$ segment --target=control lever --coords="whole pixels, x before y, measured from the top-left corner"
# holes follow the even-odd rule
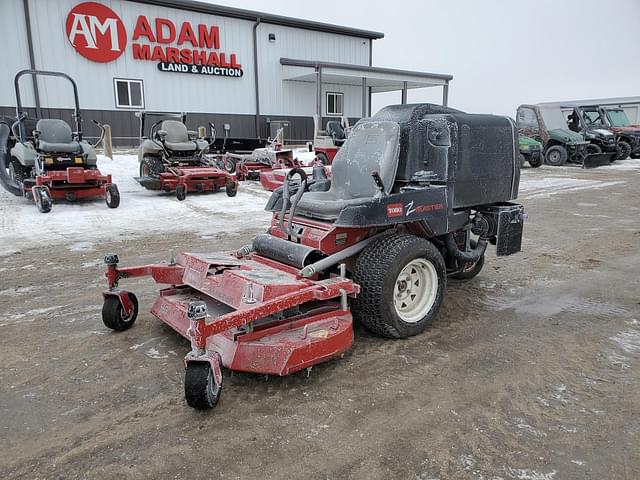
[[[371,174],[375,183],[379,190],[383,195],[386,195],[385,188],[384,184],[378,172],[374,170]]]

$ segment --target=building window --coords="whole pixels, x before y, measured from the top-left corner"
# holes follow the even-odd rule
[[[135,108],[144,109],[144,100],[143,81],[141,80],[127,79],[114,78],[115,102],[117,108]]]
[[[328,116],[342,116],[344,113],[343,108],[343,104],[344,94],[335,92],[327,92],[326,97],[326,110]]]

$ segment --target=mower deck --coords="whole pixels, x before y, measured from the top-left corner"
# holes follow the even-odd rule
[[[86,169],[83,167],[69,167],[64,170],[52,170],[40,175],[35,178],[35,185],[29,186],[25,183],[25,194],[30,193],[33,186],[43,187],[47,187],[50,195],[53,200],[72,200],[89,198],[99,196],[104,196],[108,186],[112,184],[112,179],[111,175],[103,175],[98,169]]]
[[[168,171],[160,173],[158,177],[136,177],[135,179],[144,187],[151,190],[162,190],[166,192],[177,191],[179,185],[183,184],[186,192],[215,192],[230,185],[233,191],[237,190],[237,182],[234,176],[216,167],[210,166],[180,166],[178,167],[169,167]]]
[[[131,277],[150,276],[158,283],[172,285],[161,291],[150,312],[192,343],[192,351],[184,358],[188,368],[190,362],[211,364],[217,384],[221,386],[220,364],[232,370],[275,375],[286,375],[339,356],[353,344],[352,316],[347,305],[347,297],[357,294],[359,287],[350,280],[339,276],[319,281],[300,277],[297,269],[254,254],[240,259],[233,254],[194,254],[184,253],[179,255],[175,263],[118,268],[116,255],[106,256],[109,289],[105,294],[105,307],[110,300],[121,304],[120,318],[128,318],[137,307],[137,301],[131,293],[117,288],[119,280]],[[195,318],[193,311],[198,311],[202,314]]]

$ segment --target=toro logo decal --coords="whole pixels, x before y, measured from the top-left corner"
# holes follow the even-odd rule
[[[394,203],[392,204],[388,204],[387,207],[387,217],[389,218],[400,217],[404,215],[404,211],[402,203]]]
[[[85,2],[77,5],[69,13],[66,20],[66,31],[67,37],[76,51],[89,60],[104,63],[114,61],[123,54],[127,41],[127,33],[123,22],[115,12],[106,6],[95,2]]]

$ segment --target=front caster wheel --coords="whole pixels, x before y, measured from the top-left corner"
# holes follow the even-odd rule
[[[33,187],[32,191],[35,202],[38,209],[41,213],[47,213],[51,211],[52,205],[52,201],[48,189],[45,187]]]
[[[185,185],[183,184],[178,184],[176,188],[176,196],[179,201],[182,201],[186,199],[187,194],[187,190]]]
[[[227,196],[232,197],[233,197],[237,194],[238,188],[238,184],[236,183],[227,183],[225,187],[226,192]]]
[[[186,367],[185,380],[185,397],[188,405],[193,408],[202,410],[214,408],[219,400],[223,386],[216,384],[212,368],[209,362],[188,362]]]
[[[110,208],[117,208],[120,203],[120,197],[118,188],[114,183],[106,187],[105,198],[106,205]]]
[[[120,331],[126,330],[132,327],[136,320],[138,312],[138,301],[136,297],[133,293],[127,293],[128,296],[133,308],[129,315],[126,315],[120,300],[117,296],[107,296],[104,302],[102,312],[102,319],[105,326],[113,330]]]

